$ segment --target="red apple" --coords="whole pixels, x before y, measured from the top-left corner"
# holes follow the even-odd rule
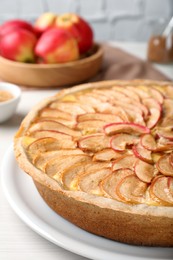
[[[19,28],[27,30],[33,33],[35,33],[33,26],[28,22],[24,20],[20,20],[16,19],[17,20],[12,20],[8,21],[1,25],[0,30],[0,37],[1,37],[7,34],[11,31],[16,29],[20,29]]]
[[[93,43],[93,32],[91,27],[89,24],[89,23],[79,16],[75,14],[69,13],[64,13],[66,14],[59,15],[56,20],[56,24],[55,22],[57,28],[63,28],[70,32],[77,40],[79,48],[79,50],[81,54],[86,52],[92,47]]]
[[[56,14],[49,12],[45,13],[44,13],[40,16],[38,18],[35,22],[34,27],[35,31],[40,35],[44,32],[51,28],[53,28],[55,23],[56,17],[57,17]]]
[[[42,59],[44,63],[63,63],[73,61],[78,59],[79,57],[79,52],[77,42],[74,38],[75,37],[71,36],[66,30],[63,29],[53,28],[51,29],[50,29],[44,33],[42,35],[39,39],[36,45],[35,50],[36,55]]]
[[[37,39],[34,33],[31,32],[25,29],[24,29],[19,28],[12,30],[1,38],[0,45],[0,55],[8,59],[21,62],[34,62],[35,57],[34,52],[34,48],[36,44]]]

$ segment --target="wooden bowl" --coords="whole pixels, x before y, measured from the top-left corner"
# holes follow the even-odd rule
[[[30,64],[12,61],[4,58],[0,56],[0,78],[1,80],[28,87],[53,87],[66,86],[83,82],[92,77],[97,73],[101,66],[102,62],[103,53],[103,49],[101,45],[95,44],[91,52],[88,56],[76,61],[62,64]]]

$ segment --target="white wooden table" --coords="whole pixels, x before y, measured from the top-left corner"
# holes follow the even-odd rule
[[[64,259],[73,260],[81,260],[86,258],[72,253],[65,250],[53,244],[40,236],[33,231],[21,221],[13,211],[9,205],[3,193],[1,186],[0,187],[0,260],[30,260],[28,259],[37,260],[53,260],[57,259],[66,260]],[[57,90],[22,90],[22,98],[18,107],[18,109],[15,115],[12,119],[7,122],[0,125],[0,166],[2,161],[4,154],[6,150],[12,142],[14,134],[17,130],[22,118],[26,115],[33,105],[37,103],[45,97],[50,96],[57,92]],[[141,58],[146,58],[146,45],[142,43],[110,43],[121,48]],[[173,79],[173,64],[171,65],[156,65],[156,67],[168,76]]]

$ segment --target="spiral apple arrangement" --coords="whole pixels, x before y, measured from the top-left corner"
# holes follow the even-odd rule
[[[24,20],[12,20],[8,21],[1,25],[0,30],[0,55],[5,58],[11,60],[19,62],[30,63],[41,63],[46,64],[63,63],[77,60],[86,55],[93,45],[93,31],[89,23],[79,16],[77,14],[69,13],[58,15],[51,13],[44,13],[35,21],[34,25]]]

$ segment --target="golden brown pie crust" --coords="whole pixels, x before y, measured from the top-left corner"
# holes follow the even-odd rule
[[[45,100],[33,108],[23,121],[14,139],[14,150],[17,161],[21,169],[22,169],[32,177],[39,192],[49,206],[60,215],[81,228],[92,233],[111,239],[122,242],[136,245],[159,246],[164,246],[168,247],[173,246],[173,206],[151,206],[144,204],[133,204],[120,202],[110,198],[97,196],[80,191],[71,191],[62,189],[60,185],[53,179],[34,166],[28,158],[24,146],[23,148],[22,139],[30,125],[37,115],[39,111],[53,101],[61,98],[66,95],[91,88],[102,88],[117,85],[125,86],[128,85],[137,86],[141,84],[148,86],[155,84],[162,86],[168,85],[173,86],[173,84],[169,82],[161,82],[145,80],[137,80],[133,81],[109,81],[85,84],[61,91],[55,96]]]

